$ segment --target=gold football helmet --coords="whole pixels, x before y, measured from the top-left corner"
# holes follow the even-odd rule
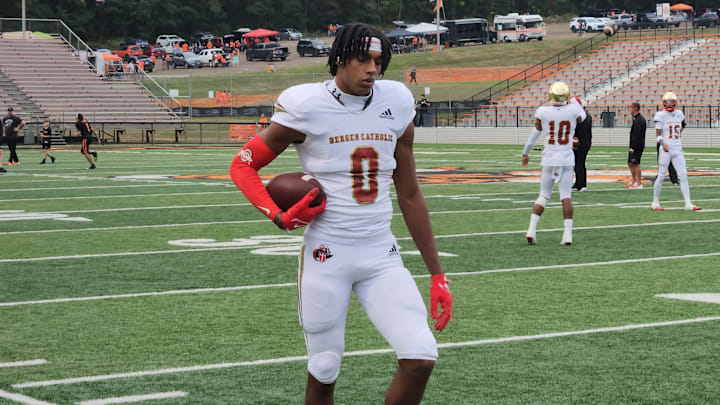
[[[568,86],[563,82],[558,81],[551,86],[549,90],[549,98],[552,103],[557,104],[565,104],[570,96],[570,92]]]

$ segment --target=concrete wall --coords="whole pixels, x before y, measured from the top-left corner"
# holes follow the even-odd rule
[[[448,127],[426,128],[415,128],[415,141],[419,143],[458,144],[497,144],[524,145],[531,132],[531,128],[527,127],[515,128],[495,128],[489,127],[467,128],[456,128]],[[689,147],[720,147],[720,128],[686,128],[682,134],[683,145]],[[593,128],[593,145],[604,146],[629,146],[629,128]],[[655,146],[655,129],[651,127],[647,130],[646,142],[647,146]],[[538,140],[537,144],[541,145],[543,140]]]

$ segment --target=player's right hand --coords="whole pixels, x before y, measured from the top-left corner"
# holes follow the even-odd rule
[[[523,155],[522,158],[522,166],[526,168],[528,167],[529,160],[529,156],[527,155]]]
[[[431,286],[430,290],[431,302],[431,318],[436,320],[434,326],[436,330],[441,331],[445,328],[452,316],[452,307],[453,299],[448,286],[449,282],[445,278],[444,274],[431,275]],[[442,312],[438,315],[438,306],[442,307]]]
[[[664,143],[663,142],[662,147],[665,152],[669,152],[669,147]]]
[[[320,204],[314,207],[310,207],[311,202],[314,200],[320,191],[318,188],[314,188],[299,201],[286,211],[279,214],[279,221],[275,221],[279,227],[289,233],[293,230],[300,228],[307,225],[326,208],[326,198],[324,198]]]

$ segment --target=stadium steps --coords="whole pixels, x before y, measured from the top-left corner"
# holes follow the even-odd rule
[[[133,81],[121,82],[104,80],[96,74],[90,65],[82,61],[77,52],[60,38],[56,37],[52,39],[0,39],[0,58],[3,62],[2,69],[6,73],[7,82],[24,95],[28,106],[33,105],[37,111],[54,120],[72,121],[77,113],[82,113],[93,122],[121,122],[178,121],[171,113],[139,84]],[[0,88],[9,98],[13,95],[0,82]]]
[[[47,116],[37,104],[24,92],[11,81],[5,74],[3,70],[3,65],[0,65],[0,103],[3,109],[0,113],[4,114],[8,107],[13,107],[17,115],[28,122],[45,119]]]

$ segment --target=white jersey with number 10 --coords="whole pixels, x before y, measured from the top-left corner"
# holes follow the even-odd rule
[[[566,104],[557,106],[551,105],[542,106],[538,108],[535,117],[541,121],[542,129],[542,134],[545,138],[544,149],[542,155],[541,166],[574,166],[575,162],[572,148],[574,135],[578,117],[585,119],[586,114],[582,108],[572,104]]]
[[[654,117],[655,124],[655,128],[661,130],[663,142],[672,150],[680,151],[682,149],[681,140],[681,136],[682,124],[685,118],[683,111],[677,110],[671,112],[664,110],[657,112]]]

